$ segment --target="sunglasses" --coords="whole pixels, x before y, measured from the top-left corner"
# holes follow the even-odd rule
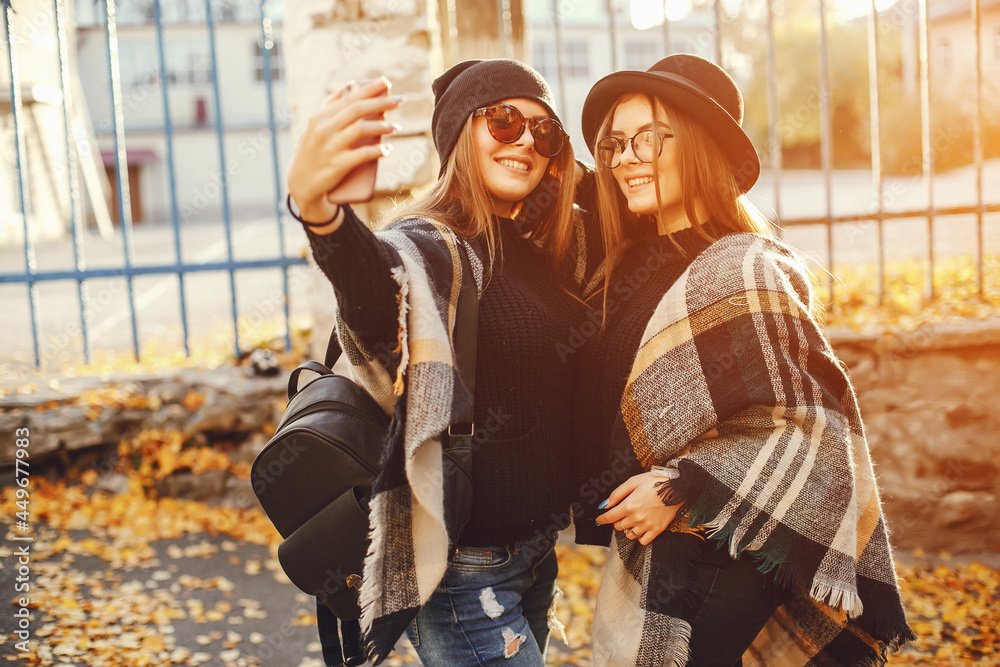
[[[558,154],[565,145],[566,135],[559,121],[551,118],[537,119],[526,119],[516,107],[505,104],[475,110],[471,117],[485,116],[487,122],[487,127],[492,137],[502,143],[513,143],[520,138],[527,127],[534,140],[534,149],[541,156],[551,158]]]
[[[618,167],[625,149],[631,144],[633,152],[637,159],[647,164],[658,158],[662,151],[663,142],[664,138],[672,138],[674,134],[650,130],[638,131],[630,140],[612,136],[604,136],[597,144],[597,154],[602,163],[611,170]]]

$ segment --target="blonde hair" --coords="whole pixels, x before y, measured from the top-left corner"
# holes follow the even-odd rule
[[[770,235],[772,224],[747,198],[741,189],[728,159],[709,130],[691,116],[672,107],[650,94],[629,93],[620,97],[609,110],[600,127],[598,138],[610,134],[614,114],[621,103],[634,99],[643,99],[648,102],[655,122],[656,110],[663,110],[670,118],[671,131],[676,142],[683,207],[690,222],[700,236],[709,241],[714,241],[728,234],[746,232]],[[609,264],[620,259],[624,243],[622,231],[624,215],[633,215],[628,210],[627,201],[610,169],[597,159],[598,214],[601,237]],[[652,161],[658,205],[662,216],[663,209],[659,187],[658,160]],[[610,267],[604,277],[604,296],[605,300],[612,273]],[[706,222],[698,219],[698,204],[707,217]],[[685,253],[670,235],[671,240],[680,252]],[[656,224],[652,216],[647,216],[651,225]]]
[[[463,128],[439,178],[424,195],[413,198],[397,208],[386,223],[406,218],[426,218],[442,222],[460,236],[469,239],[483,238],[489,260],[488,267],[492,269],[498,248],[502,254],[498,225],[493,215],[493,201],[478,165],[471,116]],[[547,191],[537,192],[539,188],[547,188],[552,182],[544,177],[536,189],[539,208],[548,209],[543,218],[532,222],[530,238],[538,242],[551,260],[553,270],[566,254],[573,232],[573,203],[575,187],[574,171],[575,163],[572,148],[567,140],[563,149],[549,161],[547,176],[555,179],[557,186]],[[519,202],[514,209],[514,222],[527,223],[524,202]],[[555,197],[554,205],[547,208],[541,200],[545,197]]]

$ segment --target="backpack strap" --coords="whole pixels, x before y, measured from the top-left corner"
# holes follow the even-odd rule
[[[331,370],[343,352],[338,339],[336,327],[334,327],[331,332],[324,360],[324,365]]]
[[[478,331],[478,293],[469,258],[464,246],[459,244],[459,252],[462,263],[463,283],[461,287],[457,309],[454,339],[456,362],[461,380],[469,392],[470,400],[464,411],[456,417],[442,438],[445,480],[445,516],[451,543],[457,542],[462,529],[470,517],[472,505],[472,471],[473,441],[475,433],[474,416],[475,378]]]
[[[323,660],[327,667],[350,667],[364,664],[366,660],[362,650],[360,625],[359,620],[339,621],[330,608],[325,605],[317,597],[317,623],[322,649]]]
[[[445,475],[451,482],[445,485],[446,500],[445,504],[446,520],[451,532],[450,538],[454,542],[470,516],[472,499],[472,456],[473,452],[475,377],[478,330],[478,292],[469,258],[464,245],[458,244],[458,251],[461,258],[463,279],[457,307],[454,339],[456,362],[459,374],[470,394],[469,404],[448,429],[443,437]],[[327,606],[317,598],[317,627],[321,642],[324,661],[328,667],[347,667],[366,664],[362,650],[359,620],[340,621]],[[308,369],[321,374],[334,366],[343,352],[334,328],[328,344],[323,368],[317,363]],[[298,373],[290,383],[289,396],[293,395],[292,386],[297,386]]]

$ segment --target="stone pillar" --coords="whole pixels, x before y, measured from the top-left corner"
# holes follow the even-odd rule
[[[341,88],[350,80],[363,81],[385,75],[392,83],[392,93],[407,96],[401,108],[390,113],[388,119],[402,126],[403,130],[390,138],[395,150],[380,162],[374,202],[354,208],[369,222],[392,207],[391,196],[405,197],[411,190],[430,183],[436,176],[438,165],[430,134],[433,99],[430,83],[444,69],[436,0],[302,0],[286,4],[285,20],[287,89],[292,117],[293,144],[302,133],[310,115],[320,108],[327,96]],[[317,272],[310,289],[314,326],[312,357],[322,359],[328,334],[333,325],[333,291],[325,277]]]
[[[522,0],[509,0],[511,18],[509,26],[501,22],[498,8],[499,0],[464,0],[456,3],[455,12],[458,42],[456,62],[474,58],[486,58],[509,57],[528,63],[530,54],[526,53],[524,41],[524,21]]]

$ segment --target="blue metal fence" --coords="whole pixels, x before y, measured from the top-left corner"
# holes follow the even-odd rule
[[[216,27],[211,0],[205,0],[205,18],[211,62],[210,81],[214,97],[214,127],[220,170],[223,232],[227,251],[223,262],[187,263],[182,255],[173,128],[169,103],[170,89],[164,46],[164,30],[160,0],[152,0],[164,123],[166,171],[173,239],[173,263],[136,265],[133,255],[133,238],[115,6],[114,0],[98,0],[107,46],[118,215],[121,226],[123,266],[114,268],[87,269],[82,239],[83,227],[75,151],[70,148],[70,107],[72,99],[65,0],[53,0],[62,103],[73,254],[73,269],[40,272],[35,263],[35,248],[28,227],[29,197],[25,166],[24,118],[18,67],[18,47],[11,27],[18,19],[9,0],[1,0],[10,69],[10,92],[19,203],[23,218],[25,271],[0,274],[0,284],[23,284],[28,296],[35,364],[40,364],[38,284],[57,281],[75,281],[85,361],[91,361],[87,313],[87,281],[105,278],[122,278],[126,283],[132,346],[137,359],[141,349],[133,278],[146,275],[175,275],[178,279],[179,316],[185,352],[190,353],[188,299],[184,277],[197,272],[225,271],[228,275],[229,311],[236,355],[240,354],[236,274],[249,269],[281,269],[286,346],[290,344],[289,267],[305,263],[301,257],[289,257],[281,229],[284,214],[272,72],[273,35],[266,0],[258,1],[256,17],[262,51],[274,195],[273,216],[279,234],[276,256],[241,261],[234,258],[232,221],[216,41]],[[870,210],[848,215],[834,215],[833,188],[829,0],[819,0],[818,79],[820,156],[825,214],[808,217],[784,217],[781,210],[783,178],[780,124],[781,110],[777,81],[775,0],[765,0],[767,110],[770,140],[765,152],[771,179],[776,216],[784,229],[817,225],[825,229],[825,267],[834,271],[834,228],[845,223],[875,224],[879,303],[886,297],[884,222],[895,220],[924,220],[927,231],[925,299],[935,298],[935,220],[949,216],[970,215],[975,217],[976,260],[979,297],[984,295],[984,216],[1000,211],[1000,201],[986,202],[983,186],[984,148],[984,69],[982,35],[982,0],[967,0],[975,32],[976,82],[974,96],[973,160],[976,196],[973,204],[941,207],[934,200],[935,167],[931,125],[936,115],[931,103],[930,30],[928,0],[918,0],[917,26],[922,159],[920,170],[926,206],[891,211],[884,205],[883,128],[879,67],[880,51],[880,11],[873,0],[867,16],[871,177],[874,196]],[[565,0],[550,0],[556,51],[555,81],[562,107],[566,109],[567,72],[565,34],[567,15]],[[511,0],[496,0],[500,55],[512,56],[514,31]],[[456,3],[448,0],[442,13],[445,59],[457,60]],[[716,62],[724,61],[723,3],[714,0],[711,9],[714,22],[712,49]],[[616,0],[605,0],[613,70],[618,67],[619,28],[614,21]],[[663,53],[673,53],[671,26],[664,11],[662,30]],[[835,287],[832,273],[827,284],[831,301]]]
[[[274,192],[274,220],[278,230],[278,253],[273,257],[239,261],[234,257],[221,99],[216,50],[216,29],[210,0],[205,0],[206,23],[211,57],[211,82],[214,95],[214,123],[219,157],[226,258],[223,262],[189,263],[182,257],[174,149],[174,134],[169,103],[169,81],[164,50],[164,30],[160,0],[152,0],[156,34],[160,89],[162,94],[167,173],[174,256],[173,263],[136,266],[133,255],[134,245],[119,57],[115,0],[98,0],[107,44],[107,66],[109,75],[118,217],[123,250],[123,265],[115,268],[87,268],[82,238],[82,224],[75,149],[70,146],[72,85],[66,20],[68,0],[53,0],[63,119],[73,253],[73,269],[53,271],[37,271],[35,248],[29,228],[29,200],[25,150],[24,121],[15,26],[18,16],[9,0],[1,0],[4,12],[4,24],[10,71],[10,96],[13,119],[18,196],[23,223],[25,268],[23,272],[0,273],[0,284],[23,284],[27,290],[35,366],[41,365],[38,284],[59,281],[76,281],[84,359],[89,364],[91,356],[87,311],[87,281],[110,278],[122,278],[126,285],[132,348],[137,361],[140,357],[140,338],[133,279],[140,275],[175,275],[178,279],[179,314],[185,352],[190,355],[190,328],[185,276],[191,273],[225,271],[229,277],[229,310],[236,356],[241,356],[235,275],[242,270],[281,269],[284,307],[285,345],[290,348],[289,267],[305,264],[305,258],[288,256],[281,230],[283,208],[272,85],[272,29],[265,0],[256,3],[262,43]]]
[[[936,219],[970,214],[975,216],[977,283],[979,299],[984,298],[984,214],[1000,212],[1000,193],[993,193],[994,200],[987,203],[983,189],[984,143],[984,75],[982,15],[983,0],[967,0],[974,28],[975,78],[972,163],[974,167],[976,190],[975,203],[957,206],[938,206],[934,200],[935,169],[931,122],[937,118],[931,103],[931,63],[928,43],[930,32],[928,6],[933,0],[898,3],[899,8],[917,6],[918,56],[922,162],[920,166],[926,207],[886,211],[883,200],[886,196],[882,155],[883,148],[879,75],[881,22],[887,10],[880,10],[878,0],[870,0],[870,10],[867,14],[869,89],[869,116],[872,129],[870,142],[873,197],[871,209],[857,214],[837,215],[833,213],[832,115],[831,109],[829,0],[818,0],[819,38],[817,42],[819,70],[818,81],[821,168],[824,182],[824,215],[804,217],[783,216],[782,211],[782,148],[780,126],[781,108],[775,59],[779,52],[776,37],[776,7],[780,0],[766,0],[766,62],[755,64],[766,68],[768,115],[771,138],[766,149],[767,169],[772,181],[775,218],[780,222],[779,235],[790,228],[820,225],[825,228],[826,244],[824,262],[830,309],[834,307],[834,228],[845,223],[875,224],[876,230],[876,257],[878,304],[883,305],[886,295],[885,222],[891,220],[922,219],[926,221],[927,238],[924,298],[928,302],[937,296],[934,279],[937,262],[934,240]],[[557,82],[561,107],[573,111],[565,96],[568,81],[564,55],[565,28],[567,21],[566,0],[551,0],[552,27],[558,55]],[[724,8],[722,0],[709,0],[714,21],[714,60],[724,66]],[[618,69],[617,60],[619,35],[614,19],[616,2],[605,0],[608,17],[608,36],[614,69]],[[662,41],[664,55],[676,52],[671,42],[671,29],[664,5]]]

